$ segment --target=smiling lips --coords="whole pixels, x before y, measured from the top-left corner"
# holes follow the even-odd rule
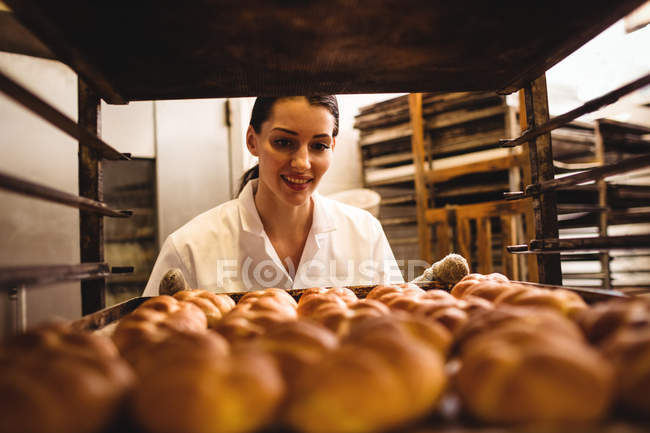
[[[303,190],[307,188],[309,183],[313,181],[313,178],[303,177],[298,177],[281,175],[281,177],[284,181],[291,189],[298,190]]]

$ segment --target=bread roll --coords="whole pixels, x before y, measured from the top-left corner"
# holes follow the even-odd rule
[[[214,328],[216,324],[224,315],[235,307],[235,302],[230,296],[223,294],[218,294],[204,290],[186,290],[177,292],[173,296],[175,299],[191,303],[200,308],[206,316],[207,322],[209,328]]]
[[[641,329],[650,327],[650,300],[639,298],[626,298],[628,299],[615,300],[599,303],[594,305],[590,308],[579,312],[576,317],[576,321],[580,326],[589,341],[593,344],[599,345],[604,343],[619,332],[629,329]]]
[[[131,362],[135,362],[141,350],[146,350],[146,346],[162,341],[174,332],[199,332],[207,330],[207,318],[200,308],[190,303],[179,301],[170,296],[158,296],[144,302],[133,312],[122,318],[116,327],[112,338],[124,358]]]
[[[118,352],[109,338],[75,331],[64,325],[47,325],[11,339],[0,346],[0,431],[4,433],[56,433],[60,432],[89,433],[103,430],[115,417],[134,379],[133,370],[118,356]]]
[[[276,302],[281,305],[288,307],[297,308],[297,304],[293,297],[283,290],[276,288],[269,288],[267,289],[259,290],[246,293],[237,304],[256,303],[263,299],[270,301]]]
[[[332,432],[368,432],[385,430],[413,420],[429,412],[435,405],[444,388],[443,357],[436,347],[440,343],[433,343],[421,338],[429,333],[436,334],[442,329],[433,330],[430,323],[417,319],[411,323],[406,318],[391,320],[389,316],[367,319],[359,324],[346,339],[341,348],[329,354],[310,371],[301,375],[289,406],[287,417],[291,425],[297,430],[309,433]]]
[[[325,292],[319,293],[303,294],[299,300],[297,308],[298,317],[310,317],[318,307],[324,304],[336,304],[343,308],[344,308],[348,305],[343,298],[335,294]]]
[[[616,391],[618,404],[625,412],[633,412],[638,416],[648,418],[650,411],[650,327],[646,326],[642,328],[630,328],[622,329],[603,343],[602,350],[605,357],[613,363],[616,373]]]
[[[299,308],[301,301],[305,301],[314,295],[326,294],[330,294],[335,295],[339,297],[347,304],[351,304],[357,301],[359,299],[354,292],[348,288],[344,287],[333,287],[329,288],[319,287],[306,289],[302,294],[298,302]]]
[[[287,384],[289,389],[295,389],[295,381],[302,371],[310,368],[319,363],[325,354],[337,348],[339,344],[338,337],[332,332],[324,327],[310,321],[298,320],[299,321],[286,322],[274,327],[256,341],[260,348],[274,357]]]
[[[251,292],[242,297],[236,306],[229,312],[215,325],[214,329],[225,337],[232,343],[253,339],[263,334],[278,324],[297,319],[297,303],[290,295],[279,289],[266,289],[261,291]]]
[[[376,300],[370,299],[362,299],[346,307],[336,304],[325,304],[316,309],[310,317],[310,319],[324,326],[339,336],[344,336],[348,334],[351,327],[356,323],[364,320],[369,317],[375,317],[389,314],[390,310],[387,306]]]
[[[508,423],[587,421],[597,420],[606,414],[612,399],[613,373],[610,365],[599,353],[587,345],[574,324],[562,316],[550,310],[527,308],[499,308],[474,317],[466,326],[461,345],[461,365],[456,381],[463,403],[470,413],[482,421]]]
[[[564,315],[571,317],[575,316],[578,312],[588,308],[583,299],[577,294],[568,290],[560,289],[555,290],[532,288],[521,285],[513,285],[510,289],[505,291],[494,299],[495,304],[505,304],[525,306],[533,306],[549,308],[553,309]]]
[[[221,344],[207,341],[219,337],[212,333],[204,333],[183,342],[183,351],[177,347],[159,351],[135,391],[133,401],[133,419],[150,433],[242,433],[254,431],[268,425],[272,420],[276,410],[284,395],[284,384],[275,364],[269,355],[248,349],[234,351],[230,354],[223,354],[214,349]],[[171,339],[161,344],[173,344]]]

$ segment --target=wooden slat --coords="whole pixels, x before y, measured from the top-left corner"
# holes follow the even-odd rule
[[[515,243],[513,234],[515,233],[515,219],[513,215],[500,215],[501,227],[501,244],[502,270],[503,274],[507,276],[511,279],[519,279],[519,273],[517,256],[511,255],[507,250],[507,246]]]
[[[480,273],[487,274],[492,273],[493,268],[492,263],[492,247],[491,224],[491,219],[488,217],[476,218],[477,228],[477,249],[478,271]]]
[[[63,113],[46,102],[4,74],[0,70],[0,90],[8,96],[32,112],[45,120],[49,123],[72,137],[82,141],[86,147],[87,146],[95,150],[105,159],[118,160],[129,160],[130,158],[126,155],[121,153],[100,139],[96,134],[84,127],[79,125]]]
[[[458,124],[493,116],[497,116],[503,114],[503,109],[500,105],[479,109],[465,109],[442,113],[431,117],[426,120],[426,127],[429,129],[434,129],[443,128]]]
[[[409,101],[412,135],[412,144],[413,158],[415,169],[415,183],[417,210],[418,234],[419,240],[420,258],[430,263],[433,261],[430,246],[430,228],[426,221],[425,213],[429,205],[429,194],[424,176],[425,151],[424,148],[424,134],[422,114],[422,93],[409,94]]]
[[[415,194],[407,194],[405,195],[395,196],[386,198],[382,197],[380,204],[383,205],[393,205],[405,203],[414,202],[416,199]]]
[[[20,179],[16,177],[0,172],[0,188],[23,195],[40,199],[47,201],[64,205],[105,216],[123,218],[131,216],[131,211],[116,210],[109,207],[105,203],[71,194],[43,185]]]
[[[529,140],[529,156],[532,182],[536,183],[548,181],[554,178],[554,171],[552,155],[552,147],[550,133],[537,135]],[[555,192],[549,192],[533,198],[533,209],[535,233],[537,238],[545,238],[558,237],[557,198]],[[546,81],[545,74],[530,83],[524,89],[527,122],[530,127],[538,128],[543,124],[549,121],[549,113]],[[562,272],[559,254],[538,256],[537,258],[539,282],[549,284],[562,284]]]
[[[412,152],[402,152],[404,153],[389,154],[367,159],[362,162],[367,167],[374,167],[397,163],[400,162],[410,162],[413,160],[413,156]]]
[[[437,183],[447,181],[456,177],[470,174],[486,172],[492,172],[502,170],[507,170],[513,167],[518,167],[524,163],[526,156],[517,154],[504,157],[457,166],[433,171],[426,171],[425,174],[431,182]]]
[[[459,251],[460,255],[461,255],[471,262],[471,241],[470,220],[467,218],[457,218],[457,239]]]
[[[414,224],[418,222],[417,217],[394,217],[392,218],[380,218],[380,223],[381,221],[382,226],[407,225]]]

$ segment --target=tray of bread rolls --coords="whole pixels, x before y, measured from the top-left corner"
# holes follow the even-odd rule
[[[159,433],[294,432],[298,433],[547,431],[562,432],[641,432],[650,430],[650,300],[595,290],[589,303],[576,290],[511,281],[499,274],[469,274],[456,283],[432,282],[291,290],[269,289],[241,294],[220,294],[203,290],[189,290],[148,298],[137,298],[70,323],[44,325],[4,341],[0,349],[0,432],[62,432],[75,433],[140,432]]]

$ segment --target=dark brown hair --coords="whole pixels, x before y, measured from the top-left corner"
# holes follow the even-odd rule
[[[274,104],[279,100],[289,98],[285,97],[258,97],[255,101],[251,115],[250,126],[252,126],[256,133],[260,132],[262,124],[270,117]],[[304,96],[310,105],[325,107],[331,113],[334,118],[334,128],[332,134],[333,138],[337,136],[339,128],[339,111],[336,96],[332,95],[324,95],[320,96]],[[259,163],[245,172],[241,179],[238,195],[239,195],[247,183],[251,180],[259,177]]]

